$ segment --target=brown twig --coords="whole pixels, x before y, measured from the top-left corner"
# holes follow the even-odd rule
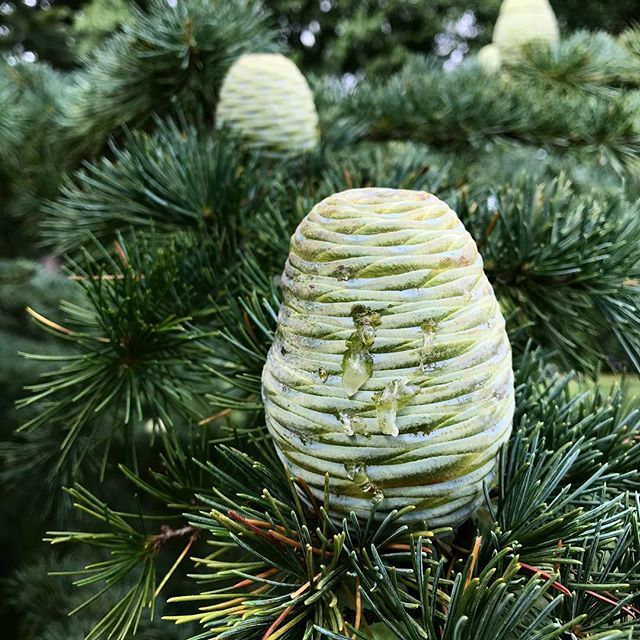
[[[230,589],[239,589],[254,584],[258,579],[267,578],[277,573],[280,570],[276,568],[272,568],[259,574],[252,578],[245,579],[233,585]]]
[[[486,242],[493,232],[495,228],[500,217],[500,214],[497,210],[492,217],[485,231],[484,236],[480,239],[478,243],[478,247],[482,247]]]
[[[195,540],[199,535],[199,530],[192,526],[188,525],[178,529],[174,529],[166,524],[160,527],[160,533],[156,535],[152,536],[150,544],[153,549],[157,551],[169,542],[175,539],[183,538],[189,536]]]
[[[262,639],[263,640],[268,640],[277,629],[284,620],[289,613],[294,609],[291,605],[284,610],[267,630]]]
[[[253,340],[257,342],[258,338],[252,325],[249,317],[246,311],[243,311],[242,314],[243,322]]]
[[[261,537],[268,540],[269,539],[268,532],[263,531],[260,527],[265,528],[265,526],[270,527],[270,523],[262,522],[264,521],[252,520],[246,518],[234,510],[228,510],[228,515],[231,519],[243,525]]]
[[[356,602],[355,611],[355,617],[354,628],[356,631],[360,628],[362,617],[362,597],[360,589],[360,582],[359,578],[356,578],[355,591],[355,604]],[[357,640],[357,634],[354,633],[353,640]]]
[[[269,536],[283,543],[293,547],[297,549],[303,549],[305,545],[301,542],[290,538],[284,535],[273,530],[268,531]],[[311,547],[311,551],[314,555],[319,556],[333,556],[333,552],[325,550],[320,549],[315,547]]]
[[[318,573],[311,580],[306,582],[294,592],[289,595],[292,600],[303,594],[306,591],[320,578],[322,574]]]
[[[203,426],[208,424],[228,415],[232,412],[233,409],[227,408],[216,413],[203,419],[198,422],[198,426]]]
[[[185,558],[193,544],[197,538],[197,534],[193,533],[190,537],[186,545],[176,560],[166,574],[158,586],[154,594],[154,597],[157,597],[169,580],[184,558]]]
[[[604,592],[600,593],[589,590],[586,590],[585,593],[601,601],[616,607],[620,601],[614,595],[609,592]],[[625,605],[620,609],[635,619],[640,615],[640,610],[631,605]]]
[[[560,564],[557,562],[553,564],[553,566],[554,572],[558,574],[560,573]],[[562,540],[559,540],[557,544],[557,549],[562,550],[563,546]]]
[[[311,504],[317,516],[320,517],[320,511],[317,500],[311,491],[307,483],[302,476],[297,476],[296,479],[297,484],[299,485]]]
[[[392,543],[385,546],[384,548],[385,552],[386,550],[410,552],[411,550],[411,546],[407,544],[397,543]],[[422,551],[425,553],[432,553],[432,550],[428,547],[422,547]]]
[[[590,590],[584,590],[585,593],[605,603],[616,606],[620,603],[619,599],[609,592],[604,592],[600,593]],[[549,580],[553,579],[552,575],[543,570],[525,563],[519,562],[520,566],[524,569],[534,574],[539,575]],[[633,617],[634,619],[640,616],[640,610],[631,605],[626,605],[622,607],[622,611]],[[552,586],[566,596],[573,597],[572,593],[568,588],[558,581],[554,580]]]
[[[74,275],[67,276],[67,279],[73,281],[80,281],[82,282],[90,280],[98,281],[96,280],[107,281],[123,280],[126,277],[122,274],[103,274],[89,277]]]
[[[347,167],[346,169],[346,166],[343,170],[343,175],[345,180],[345,184],[347,187],[349,189],[353,188],[353,181],[350,173]]]
[[[553,579],[553,576],[547,572],[543,570],[525,563],[519,562],[520,567],[536,575],[539,575],[543,577],[548,580],[553,580],[552,585],[555,589],[568,596],[572,596],[571,591],[565,586],[561,583]]]
[[[127,266],[128,264],[128,260],[125,252],[122,246],[118,241],[114,241],[114,247],[123,265]]]
[[[301,542],[293,539],[271,528],[273,525],[264,521],[256,520],[252,520],[245,518],[231,509],[228,513],[229,517],[245,526],[261,537],[270,541],[286,545],[298,549],[303,549],[305,545]],[[314,555],[321,556],[325,555],[332,556],[332,552],[313,547],[310,549]],[[280,526],[279,529],[286,531],[286,528]],[[262,529],[269,527],[266,531]]]
[[[46,326],[67,335],[72,335],[75,333],[73,331],[54,322],[50,320],[44,316],[40,314],[33,309],[27,305],[26,310],[29,315],[37,321]]]
[[[480,547],[482,543],[482,537],[478,536],[475,541],[473,549],[471,553],[471,563],[470,568],[465,580],[465,588],[469,585],[472,579],[479,553]]]

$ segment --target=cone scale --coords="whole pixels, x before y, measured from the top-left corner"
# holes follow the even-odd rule
[[[280,54],[244,54],[232,65],[222,85],[216,118],[217,125],[227,125],[241,135],[248,147],[278,156],[294,155],[310,151],[317,146],[319,138],[318,118],[312,93],[304,76],[292,61]]]
[[[344,191],[322,201],[305,217],[294,234],[282,280],[284,299],[279,315],[277,332],[263,371],[263,395],[268,426],[282,460],[293,475],[301,476],[321,501],[328,472],[331,514],[336,518],[353,511],[364,519],[376,504],[376,518],[410,504],[416,507],[404,520],[425,520],[431,525],[454,525],[472,514],[483,499],[483,483],[492,483],[499,449],[510,434],[514,404],[511,352],[503,318],[474,242],[452,209],[433,195],[422,192],[373,188]]]

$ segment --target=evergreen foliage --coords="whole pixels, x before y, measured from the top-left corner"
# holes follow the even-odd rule
[[[206,114],[213,109],[223,77],[234,59],[244,52],[270,46],[271,34],[264,29],[265,14],[260,4],[252,0],[228,3],[216,2],[213,7],[209,1],[178,3],[172,8],[161,0],[152,0],[148,12],[138,11],[133,20],[104,44],[75,76],[75,82],[69,101],[71,107],[62,119],[61,129],[71,143],[89,152],[99,150],[109,132],[123,124],[144,125],[152,114],[183,109],[191,112],[201,108]]]
[[[451,73],[431,57],[384,53],[397,73],[383,76],[372,67],[352,89],[318,66],[310,79],[321,124],[321,145],[306,154],[282,158],[256,152],[214,121],[219,91],[228,68],[242,53],[278,51],[274,26],[258,0],[152,0],[69,75],[40,64],[0,64],[0,222],[3,256],[63,255],[63,274],[44,262],[0,262],[0,331],[4,351],[28,353],[18,369],[0,369],[6,425],[0,452],[2,570],[1,627],[24,639],[233,638],[252,640],[416,640],[515,639],[616,640],[640,638],[640,406],[630,387],[609,384],[600,371],[640,370],[640,118],[640,31],[630,28],[622,37],[584,32],[567,35],[555,49],[532,44],[497,74],[485,74],[472,57]],[[383,519],[331,518],[330,491],[318,500],[303,481],[285,472],[265,427],[260,380],[281,301],[280,276],[295,226],[317,201],[337,191],[360,186],[383,186],[432,191],[453,206],[476,241],[505,316],[514,354],[516,410],[512,437],[501,453],[497,485],[486,487],[482,509],[456,529],[402,524],[411,504]],[[18,434],[10,399],[24,385]],[[338,51],[328,70],[344,68]],[[46,534],[55,552],[37,543]]]

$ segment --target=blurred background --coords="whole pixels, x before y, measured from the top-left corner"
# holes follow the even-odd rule
[[[67,611],[82,600],[67,583],[47,580],[48,562],[41,559],[43,527],[36,523],[31,528],[24,496],[46,493],[40,470],[52,453],[29,436],[15,441],[8,435],[30,415],[27,409],[18,416],[13,405],[47,365],[21,357],[17,352],[46,354],[60,351],[34,323],[26,322],[24,307],[30,306],[50,318],[62,298],[73,301],[77,289],[60,273],[58,260],[48,255],[38,234],[37,203],[55,195],[62,171],[52,150],[36,136],[28,136],[13,144],[11,114],[0,113],[0,125],[5,117],[6,140],[0,138],[0,147],[21,144],[22,157],[29,158],[29,164],[0,156],[0,497],[0,577],[11,577],[0,588],[0,638],[70,640],[83,637],[81,618],[67,619]],[[363,74],[382,79],[401,69],[415,54],[432,54],[441,59],[444,69],[452,69],[489,42],[502,0],[265,0],[280,44],[288,50],[305,75],[330,74],[354,85]],[[35,130],[47,126],[47,114],[57,109],[63,114],[73,106],[65,102],[61,70],[65,72],[80,68],[84,59],[131,20],[133,3],[123,0],[0,0],[0,54],[13,72],[19,67],[25,105],[20,117]],[[618,34],[640,21],[640,0],[552,0],[562,30],[570,34],[580,29]],[[20,477],[21,493],[16,492],[6,469],[24,467],[32,482],[25,493],[25,476]],[[159,638],[151,628],[142,637]],[[45,515],[50,505],[38,506]],[[92,155],[90,147],[78,155]],[[0,73],[0,97],[4,89]],[[90,607],[85,616],[95,616]],[[166,0],[169,5],[181,0]]]
[[[356,73],[364,68],[385,74],[397,71],[411,53],[436,53],[449,65],[456,65],[467,53],[489,43],[501,0],[326,0],[267,0],[264,4],[272,11],[281,43],[291,48],[299,65],[307,72],[320,68],[337,74]],[[132,3],[125,0],[22,0],[18,2],[5,1],[0,4],[0,49],[18,59],[47,61],[56,68],[72,68],[106,36],[124,24],[130,17]],[[552,4],[562,26],[567,32],[582,29],[607,31],[616,34],[640,19],[640,3],[636,0],[563,0]]]

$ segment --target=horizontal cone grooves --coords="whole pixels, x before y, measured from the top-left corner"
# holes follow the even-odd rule
[[[249,147],[279,155],[289,155],[310,151],[317,146],[319,137],[318,118],[312,93],[305,78],[293,62],[280,54],[244,54],[232,65],[223,83],[217,113],[217,125],[229,125],[241,135]]]
[[[426,519],[430,525],[454,524],[472,513],[483,498],[482,484],[493,479],[498,450],[510,434],[514,402],[510,347],[501,314],[475,244],[453,210],[435,196],[422,192],[374,188],[351,190],[331,196],[314,207],[295,232],[282,280],[284,296],[276,337],[263,372],[263,392],[268,426],[283,460],[293,474],[303,476],[317,497],[322,499],[325,473],[330,473],[331,511],[336,516],[353,511],[365,518],[377,503],[379,516],[412,503],[418,507],[406,519]]]

